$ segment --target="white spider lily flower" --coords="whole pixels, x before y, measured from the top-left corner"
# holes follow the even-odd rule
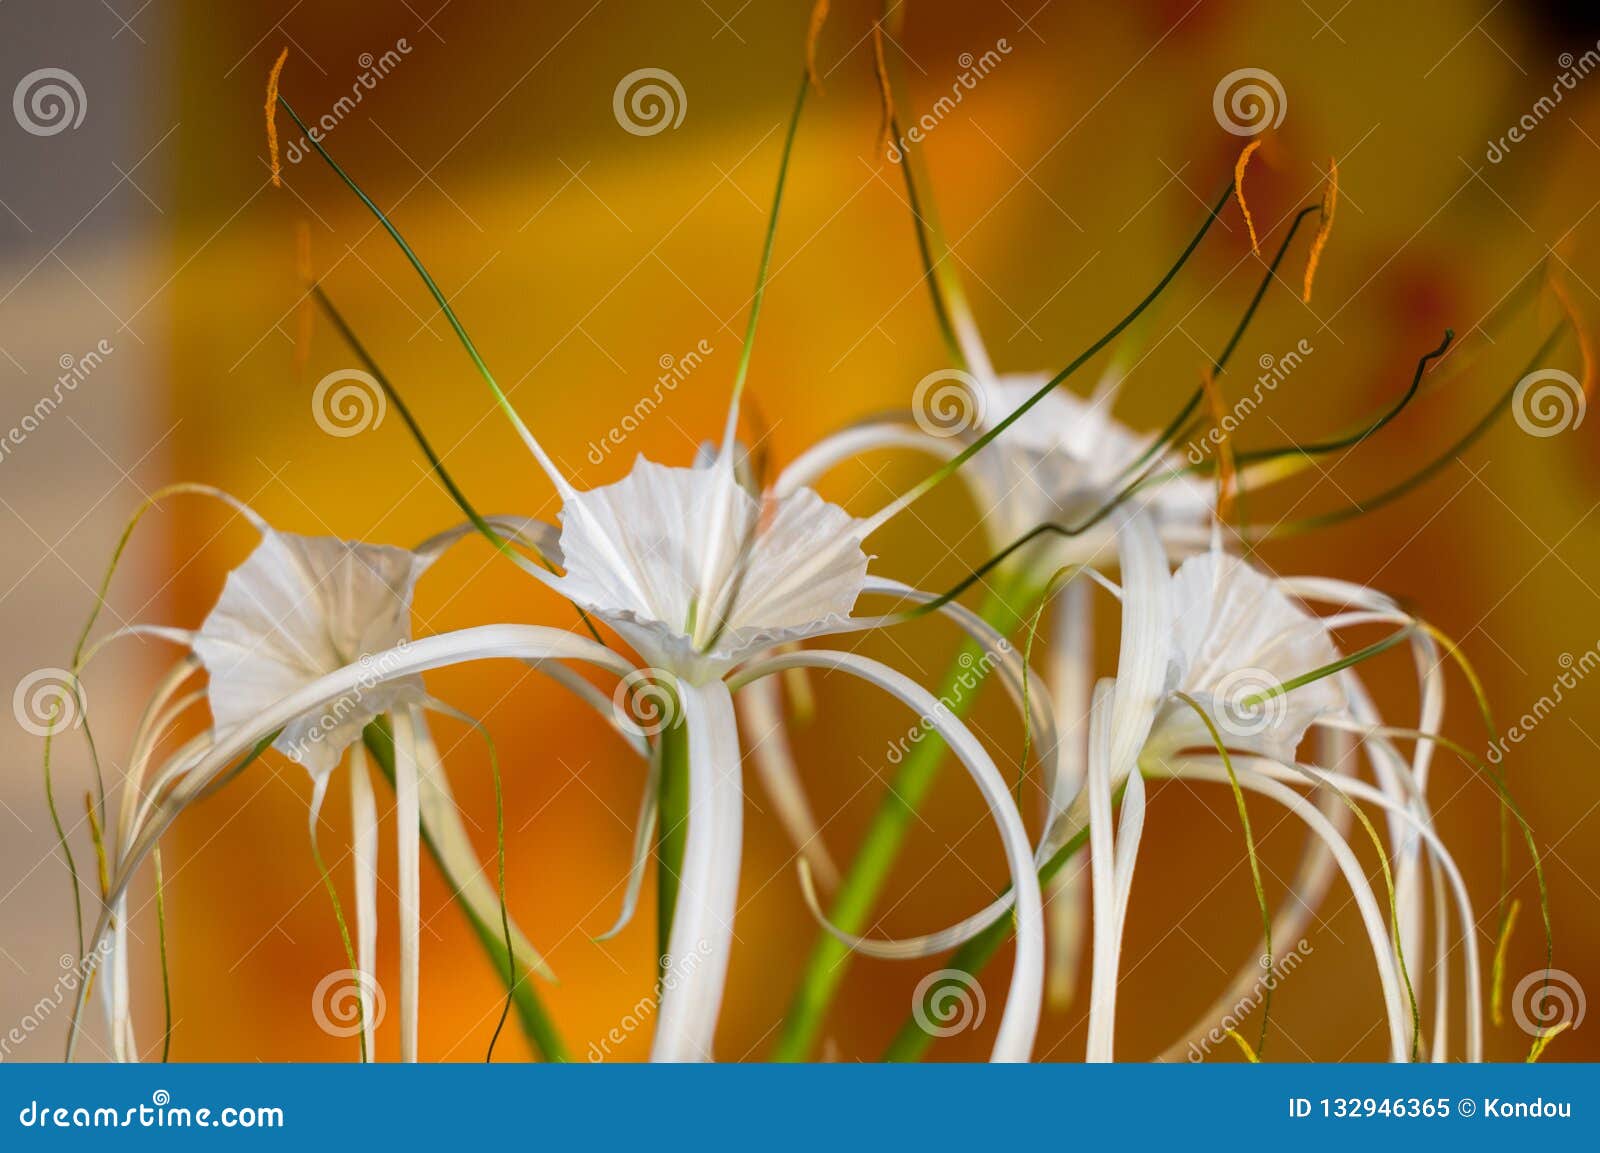
[[[1291,761],[1308,729],[1319,719],[1346,710],[1342,681],[1332,675],[1284,692],[1284,686],[1298,676],[1334,663],[1338,656],[1326,623],[1287,596],[1274,579],[1237,557],[1215,550],[1186,560],[1172,577],[1174,662],[1183,672],[1173,689],[1194,698],[1209,714],[1231,749],[1259,752],[1278,761]],[[1212,735],[1194,709],[1170,695],[1156,716],[1142,756],[1160,758],[1184,748],[1211,746]]]
[[[377,818],[367,761],[360,742],[367,724],[386,715],[394,727],[401,927],[401,1047],[403,1059],[416,1060],[420,950],[420,841],[424,833],[469,918],[500,935],[500,900],[475,854],[423,716],[423,706],[450,712],[427,696],[419,676],[390,677],[381,661],[391,661],[411,643],[411,603],[416,581],[461,531],[442,534],[412,550],[279,532],[241,501],[208,486],[179,485],[167,492],[198,492],[222,500],[260,532],[258,546],[227,578],[218,601],[197,631],[144,625],[123,627],[99,642],[89,656],[120,635],[151,635],[183,644],[191,651],[158,687],[136,732],[111,857],[112,868],[126,863],[123,854],[160,810],[158,800],[226,734],[258,730],[260,716],[275,704],[325,677],[353,668],[361,673],[353,689],[321,709],[308,711],[257,737],[308,770],[313,788],[308,824],[314,841],[325,788],[338,763],[349,757],[360,998],[363,1004],[363,1050],[373,1058],[377,911]],[[107,983],[117,1059],[135,1059],[127,980],[127,920],[125,903],[117,904],[111,949],[113,981]],[[213,730],[167,759],[145,782],[156,747],[190,706],[204,702],[212,714]],[[510,950],[517,963],[553,980],[553,974],[520,930],[512,924]],[[204,668],[208,687],[176,700],[187,678]],[[496,518],[507,533],[521,533],[523,522]]]
[[[742,757],[727,683],[745,687],[786,668],[829,667],[868,680],[922,713],[957,750],[1000,824],[1014,885],[1023,893],[1017,966],[994,1052],[996,1059],[1025,1060],[1031,1051],[1042,985],[1042,913],[1030,842],[998,769],[976,741],[928,693],[873,660],[822,650],[782,652],[792,641],[872,627],[878,621],[851,615],[862,594],[881,590],[927,600],[926,596],[869,578],[862,540],[872,526],[804,489],[760,500],[739,483],[728,442],[712,461],[690,468],[669,468],[639,459],[624,480],[597,489],[568,492],[561,514],[561,574],[546,583],[624,635],[654,672],[672,680],[688,730],[690,807],[687,842],[668,954],[707,958],[664,989],[652,1057],[661,1060],[708,1060],[731,947],[742,834]]]

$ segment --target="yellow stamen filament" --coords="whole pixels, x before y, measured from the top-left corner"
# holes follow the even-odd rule
[[[285,46],[278,56],[269,74],[266,93],[265,110],[266,126],[269,149],[271,180],[273,187],[281,187],[281,167],[276,119],[279,79],[281,71],[287,59],[288,50]]]
[[[1509,944],[1520,908],[1520,900],[1513,899],[1508,909],[1497,943],[1492,966],[1490,1003],[1491,1019],[1494,1026],[1499,1027],[1503,1026],[1504,977]]]
[[[1261,140],[1257,138],[1250,141],[1241,152],[1236,162],[1234,174],[1234,192],[1248,229],[1252,250],[1259,255],[1259,243],[1252,216],[1245,199],[1243,191],[1243,178],[1251,158],[1261,144]]]
[[[1224,1032],[1236,1043],[1250,1063],[1259,1063],[1259,1058],[1250,1044],[1238,1031],[1230,1027],[1224,1027]]]
[[[1312,240],[1305,269],[1302,299],[1306,303],[1310,303],[1314,277],[1331,230],[1337,198],[1337,167],[1336,158],[1330,158],[1330,167],[1321,202],[1318,228]]]
[[[98,877],[102,902],[110,892],[110,882],[104,840],[94,800],[92,794],[85,792],[84,797],[85,809],[90,829],[91,839],[96,855],[98,870]]]
[[[891,84],[886,62],[881,22],[874,25],[873,32],[874,58],[875,71],[879,88],[882,106],[879,143],[882,149],[892,157],[894,153],[890,150],[894,109]]]
[[[806,43],[806,66],[809,83],[820,91],[822,87],[821,78],[817,70],[816,57],[817,46],[821,30],[829,14],[829,0],[817,0],[812,9]]]
[[[1531,1047],[1526,1063],[1536,1063],[1539,1059],[1547,1045],[1552,1039],[1572,1026],[1572,1021],[1564,1020],[1536,1037]]]
[[[1582,362],[1582,390],[1586,400],[1593,398],[1596,379],[1596,363],[1592,336],[1575,305],[1564,282],[1552,272],[1549,277],[1550,286],[1573,328],[1578,340]]]
[[[1232,516],[1236,482],[1235,461],[1233,449],[1225,424],[1225,413],[1220,390],[1217,385],[1212,370],[1208,367],[1203,374],[1202,385],[1214,423],[1217,437],[1218,485],[1217,517],[1220,523],[1228,523]]]

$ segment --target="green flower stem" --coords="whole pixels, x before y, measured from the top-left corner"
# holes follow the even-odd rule
[[[1013,933],[1015,927],[1014,916],[1009,913],[1000,917],[955,952],[946,968],[959,971],[976,977]],[[913,1015],[903,1025],[885,1052],[883,1060],[893,1062],[912,1062],[922,1059],[934,1036],[920,1026]],[[1038,874],[1041,886],[1046,887],[1070,859],[1088,843],[1089,828],[1086,822],[1040,869]]]
[[[570,1054],[541,1001],[530,977],[524,972],[508,985],[523,1033],[537,1054],[550,1061],[569,1061]],[[457,901],[497,974],[504,982],[508,974],[516,971],[504,940],[502,926],[483,919],[464,903]],[[364,743],[373,760],[392,787],[395,781],[393,737],[384,725],[375,721],[364,730]],[[444,868],[437,849],[425,828],[422,832],[423,840],[436,864]]]
[[[829,913],[831,922],[847,933],[861,933],[875,906],[916,813],[936,779],[946,754],[946,744],[932,732],[927,732],[900,764],[855,858],[841,882]],[[784,1021],[772,1058],[778,1061],[805,1061],[814,1047],[828,1009],[853,957],[848,947],[827,931],[820,931]],[[938,695],[957,719],[965,718],[975,702],[978,685],[989,670],[981,645],[970,639],[946,674]],[[1010,635],[1024,620],[1031,590],[1027,581],[1014,578],[999,583],[979,610],[984,620],[1002,634]]]
[[[688,743],[687,726],[681,720],[660,733],[661,769],[659,783],[659,808],[657,840],[658,872],[658,956],[661,960],[660,975],[664,976],[686,845],[689,814]]]

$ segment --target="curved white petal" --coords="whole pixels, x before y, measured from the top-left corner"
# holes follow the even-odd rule
[[[838,883],[838,871],[824,840],[808,799],[789,743],[779,681],[765,677],[744,687],[736,696],[736,705],[747,736],[747,743],[766,793],[772,801],[777,818],[803,860],[829,889]]]
[[[806,666],[845,671],[882,688],[917,712],[956,754],[974,779],[1000,830],[1016,896],[1016,947],[1011,988],[992,1053],[994,1061],[1026,1061],[1031,1057],[1042,1000],[1044,952],[1042,898],[1029,838],[1005,780],[977,739],[932,694],[902,674],[875,661],[854,654],[827,650],[806,650],[774,656],[742,670],[734,680],[737,685],[789,668]]]
[[[803,488],[812,487],[826,473],[844,461],[876,451],[898,448],[924,452],[946,460],[955,456],[962,446],[960,440],[930,436],[912,423],[909,413],[902,417],[874,420],[846,428],[817,442],[788,465],[779,475],[773,486],[775,493],[781,497]]]
[[[688,735],[689,802],[683,866],[670,934],[656,1032],[651,1053],[651,1061],[709,1061],[725,983],[732,938],[741,857],[743,797],[740,748],[731,694],[721,680],[695,686],[679,681],[678,690]]]
[[[1398,1062],[1409,1060],[1411,1021],[1385,919],[1360,863],[1346,842],[1311,801],[1279,781],[1248,768],[1240,768],[1240,761],[1235,761],[1235,772],[1241,787],[1279,802],[1304,821],[1328,846],[1350,886],[1368,934],[1383,991],[1390,1036],[1390,1060]],[[1227,781],[1226,769],[1195,762],[1197,758],[1181,758],[1184,773],[1207,779]]]

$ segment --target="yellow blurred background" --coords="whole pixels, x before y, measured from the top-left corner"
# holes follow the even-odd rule
[[[0,340],[17,358],[3,398],[26,412],[57,355],[110,332],[120,350],[73,402],[107,426],[52,427],[0,466],[8,516],[7,676],[65,661],[118,528],[145,490],[180,478],[222,486],[286,530],[409,545],[460,519],[393,413],[360,436],[328,436],[313,416],[315,382],[356,361],[320,320],[302,365],[296,230],[307,227],[313,265],[480,509],[554,519],[556,502],[413,273],[363,208],[314,157],[286,165],[283,189],[268,186],[261,100],[270,63],[287,46],[282,90],[305,117],[328,113],[386,51],[398,62],[326,136],[327,146],[406,233],[538,435],[581,488],[619,479],[636,453],[679,465],[720,428],[801,61],[809,4],[568,2],[158,3],[148,11],[74,10],[117,67],[83,72],[91,114],[118,118],[77,182],[50,140],[8,133],[5,201],[91,203],[111,183],[113,222],[73,232],[8,228]],[[1242,140],[1218,127],[1212,91],[1235,68],[1265,68],[1283,83],[1287,113],[1250,168],[1249,199],[1272,244],[1337,157],[1342,200],[1311,304],[1297,300],[1298,255],[1239,352],[1238,396],[1259,356],[1315,348],[1240,437],[1255,446],[1342,429],[1398,394],[1447,324],[1460,340],[1447,382],[1380,436],[1249,506],[1272,521],[1358,502],[1437,453],[1514,381],[1560,314],[1544,291],[1491,334],[1479,327],[1498,302],[1551,261],[1583,316],[1596,318],[1600,79],[1588,77],[1496,164],[1485,153],[1600,36],[1600,20],[1553,4],[1191,2],[958,4],[916,0],[888,49],[906,118],[926,112],[974,56],[1005,42],[1003,59],[928,136],[923,154],[967,291],[999,368],[1056,370],[1125,311],[1175,256],[1227,180]],[[906,405],[914,383],[944,362],[897,170],[881,158],[870,32],[877,5],[838,0],[819,44],[823,85],[801,123],[750,384],[777,466],[846,422]],[[1461,640],[1503,721],[1526,711],[1600,635],[1600,523],[1592,425],[1540,439],[1507,421],[1415,495],[1337,529],[1265,546],[1272,569],[1374,583]],[[654,906],[613,942],[592,941],[616,915],[643,768],[596,718],[542,678],[499,664],[429,676],[434,694],[487,721],[504,755],[510,905],[562,979],[538,990],[580,1060],[652,988]],[[307,1005],[344,953],[306,842],[304,772],[274,760],[184,816],[165,843],[175,1059],[352,1059],[355,1045],[319,1031]],[[1252,952],[1259,923],[1231,795],[1170,783],[1154,789],[1126,947],[1118,1056],[1147,1060],[1173,1040]],[[1582,684],[1504,766],[1546,853],[1557,966],[1594,985],[1600,925],[1600,686]],[[736,939],[718,1057],[765,1056],[814,935],[771,804],[752,786]],[[7,735],[0,948],[5,1021],[35,1002],[71,943],[69,892],[39,794],[37,738]],[[1260,273],[1233,208],[1159,308],[1117,414],[1141,430],[1163,424],[1233,325]],[[1381,1059],[1381,1001],[1355,908],[1336,885],[1309,961],[1275,994],[1272,1059]],[[880,934],[922,932],[982,906],[1005,882],[1004,862],[971,786],[948,766],[881,903]],[[816,720],[795,734],[804,776],[836,857],[849,858],[884,788],[884,749],[909,719],[857,684],[821,677]],[[252,540],[215,507],[181,500],[156,515],[110,599],[120,617],[196,626]],[[424,865],[423,1057],[480,1060],[500,1010],[500,986],[431,866]],[[474,540],[429,572],[417,596],[419,633],[505,619],[569,625],[572,613]],[[984,557],[971,505],[950,485],[874,542],[878,571],[930,588],[947,585]],[[1493,953],[1499,850],[1493,789],[1441,756],[1432,796],[1476,901],[1482,950]],[[905,1018],[926,963],[854,962],[817,1055],[872,1060]],[[134,644],[88,681],[102,739],[114,751],[168,654]],[[620,78],[645,66],[670,70],[685,92],[682,124],[651,136],[623,131],[611,102]],[[481,741],[441,721],[449,772],[484,857],[493,853],[493,796]],[[829,476],[824,494],[864,513],[920,475],[926,461],[887,454]],[[932,682],[950,658],[954,632],[931,622],[863,641],[862,650]],[[712,349],[619,449],[596,451],[674,357]],[[145,907],[135,974],[142,1045],[159,1047],[161,1005],[152,911]],[[1511,983],[1544,963],[1535,889],[1514,846],[1522,918],[1507,959]],[[1292,874],[1304,834],[1264,809],[1256,827],[1274,897]],[[1409,660],[1394,652],[1370,672],[1386,717],[1410,725],[1417,706]],[[1010,966],[988,975],[989,1023],[933,1048],[944,1059],[986,1055]],[[1081,1058],[1085,1005],[1046,1017],[1039,1056]],[[396,989],[391,824],[385,821],[380,982]],[[1466,685],[1451,672],[1447,731],[1474,749],[1487,743]],[[344,788],[335,782],[322,834],[348,898]],[[1022,732],[997,692],[975,722],[1013,760]],[[1593,1026],[1557,1038],[1546,1060],[1600,1057]],[[1492,1057],[1520,1060],[1530,1039],[1510,1021],[1489,1034]],[[74,814],[87,765],[74,747],[60,765]],[[54,1059],[59,1021],[15,1055]],[[1579,373],[1577,342],[1567,338],[1548,363]],[[6,82],[38,63],[11,47]],[[613,1052],[643,1057],[648,1027]],[[496,1056],[528,1052],[510,1028]],[[392,1018],[379,1054],[399,1052]]]

